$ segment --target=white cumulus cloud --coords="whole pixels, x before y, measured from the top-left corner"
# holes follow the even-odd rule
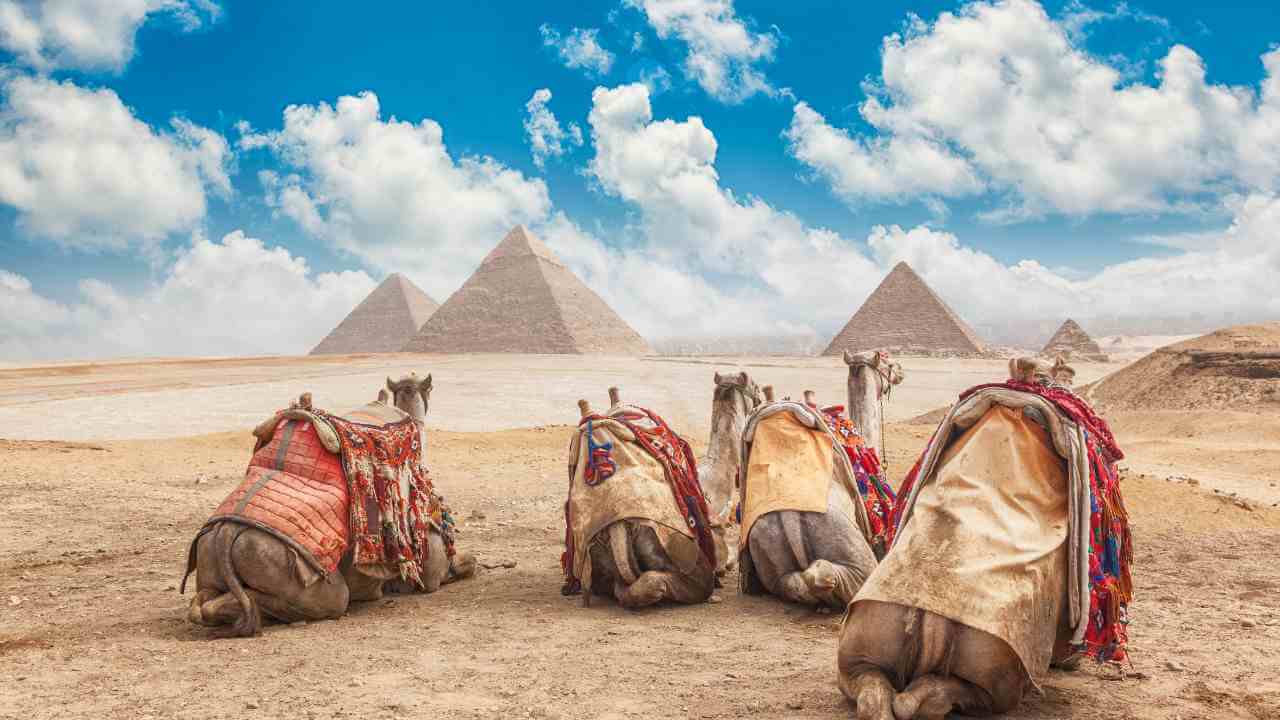
[[[771,96],[781,92],[772,86],[757,65],[773,59],[779,40],[776,32],[755,32],[735,11],[732,0],[623,0],[626,4],[642,11],[660,39],[677,38],[688,47],[683,69],[686,77],[697,82],[710,96],[727,103],[739,103],[759,92]]]
[[[573,69],[582,69],[590,75],[601,76],[608,74],[615,59],[615,55],[599,44],[599,29],[585,29],[573,27],[567,35],[563,35],[556,29],[545,22],[539,29],[545,46],[554,48],[566,67]]]
[[[534,163],[541,169],[548,157],[558,157],[564,154],[569,148],[583,145],[583,138],[581,130],[578,125],[572,122],[563,128],[547,105],[553,97],[551,91],[546,88],[537,89],[526,105],[527,116],[523,124],[527,139],[530,145]]]
[[[151,15],[170,14],[186,32],[217,21],[221,13],[220,4],[211,0],[0,0],[0,47],[16,56],[21,62],[38,70],[75,69],[120,71],[135,54],[134,41],[137,30]]]
[[[85,89],[70,82],[16,75],[4,84],[5,103],[0,108],[0,201],[17,209],[20,224],[29,232],[78,248],[123,247],[134,241],[153,242],[173,233],[192,229],[206,214],[206,191],[227,195],[232,191],[228,173],[232,157],[227,141],[220,134],[176,117],[168,129],[158,130],[139,120],[111,89]]]
[[[89,277],[80,281],[80,299],[73,303],[57,302],[39,294],[25,277],[0,269],[0,357],[9,360],[65,359],[131,356],[191,355],[212,356],[307,352],[375,287],[375,281],[363,272],[313,273],[304,259],[235,231],[216,242],[197,236],[165,270],[160,281],[136,294],[126,294],[109,284]]]
[[[258,134],[242,126],[241,148],[266,148],[280,160],[284,171],[261,174],[269,203],[310,233],[383,272],[403,272],[441,301],[457,288],[493,244],[517,223],[534,224],[549,217],[551,203],[546,185],[486,156],[452,156],[444,142],[443,127],[428,118],[414,122],[382,116],[377,95],[365,92],[355,96],[342,96],[335,104],[293,105],[285,109],[282,129]]]
[[[916,19],[904,32],[884,38],[880,77],[867,85],[868,95],[859,112],[874,132],[865,138],[830,124],[806,103],[798,103],[786,136],[794,155],[829,181],[838,195],[850,200],[906,200],[918,194],[953,196],[978,193],[984,186],[1004,196],[1001,207],[988,215],[993,219],[1012,219],[1048,213],[1068,214],[1168,212],[1201,207],[1232,191],[1274,191],[1280,181],[1280,49],[1262,57],[1267,74],[1260,89],[1208,83],[1204,62],[1191,48],[1175,44],[1160,61],[1157,83],[1125,82],[1123,72],[1075,45],[1080,18],[1054,21],[1035,0],[972,2],[955,13],[943,13],[932,24]]]

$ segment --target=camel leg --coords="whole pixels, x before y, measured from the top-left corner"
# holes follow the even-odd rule
[[[839,610],[845,609],[852,600],[863,579],[848,567],[821,559],[815,561],[801,574],[811,596],[818,602]]]
[[[893,702],[893,713],[897,720],[945,720],[947,714],[955,710],[964,715],[985,715],[991,712],[991,700],[988,694],[974,685],[955,676],[942,676],[930,674],[918,678],[909,685],[905,691],[897,695]]]
[[[893,711],[894,689],[888,678],[880,668],[868,665],[859,671],[851,673],[839,672],[838,683],[841,691],[855,707],[855,720],[895,720]]]
[[[686,604],[703,602],[709,597],[710,593],[704,584],[675,572],[648,571],[642,574],[637,580],[616,596],[620,605],[630,609],[635,609],[652,605],[665,600]]]

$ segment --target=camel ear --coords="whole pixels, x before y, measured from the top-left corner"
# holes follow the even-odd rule
[[[853,360],[853,356],[847,348],[843,352],[843,359],[846,365],[852,364]]]
[[[430,391],[433,386],[433,379],[431,374],[429,373],[425,379],[420,385],[420,389],[423,391]]]
[[[394,395],[396,388],[394,383],[389,376],[386,379],[386,384],[389,391]]]
[[[745,371],[739,372],[740,383],[744,386],[748,384],[749,380],[748,375]]]
[[[714,374],[714,382],[718,385],[722,383],[722,376],[717,370]]]

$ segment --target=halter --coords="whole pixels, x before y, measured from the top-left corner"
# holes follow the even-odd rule
[[[725,388],[735,391],[748,400],[748,412],[753,411],[763,403],[763,399],[760,393],[759,387],[754,383],[749,382],[747,385],[742,384],[731,379],[727,379],[717,383],[717,388]]]
[[[847,364],[850,368],[867,367],[873,370],[877,374],[878,395],[883,398],[889,398],[894,383],[892,379],[892,364],[889,359],[888,353],[884,351],[876,351],[873,361],[865,359],[861,356],[854,356]]]

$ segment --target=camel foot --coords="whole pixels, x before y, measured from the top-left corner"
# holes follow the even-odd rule
[[[944,720],[952,710],[964,711],[977,708],[983,705],[975,687],[957,677],[943,677],[935,675],[926,675],[913,681],[903,693],[898,694],[893,703],[893,712],[896,720]]]
[[[779,589],[784,598],[797,603],[807,605],[816,605],[819,601],[813,595],[803,573],[799,572],[793,572],[785,574],[779,581]]]
[[[451,558],[450,570],[448,576],[445,580],[445,584],[474,577],[478,570],[478,563],[474,555],[468,552],[458,552]]]
[[[894,689],[885,674],[879,668],[871,668],[856,676],[846,676],[842,673],[839,681],[840,689],[854,706],[856,720],[895,720],[893,707]]]

